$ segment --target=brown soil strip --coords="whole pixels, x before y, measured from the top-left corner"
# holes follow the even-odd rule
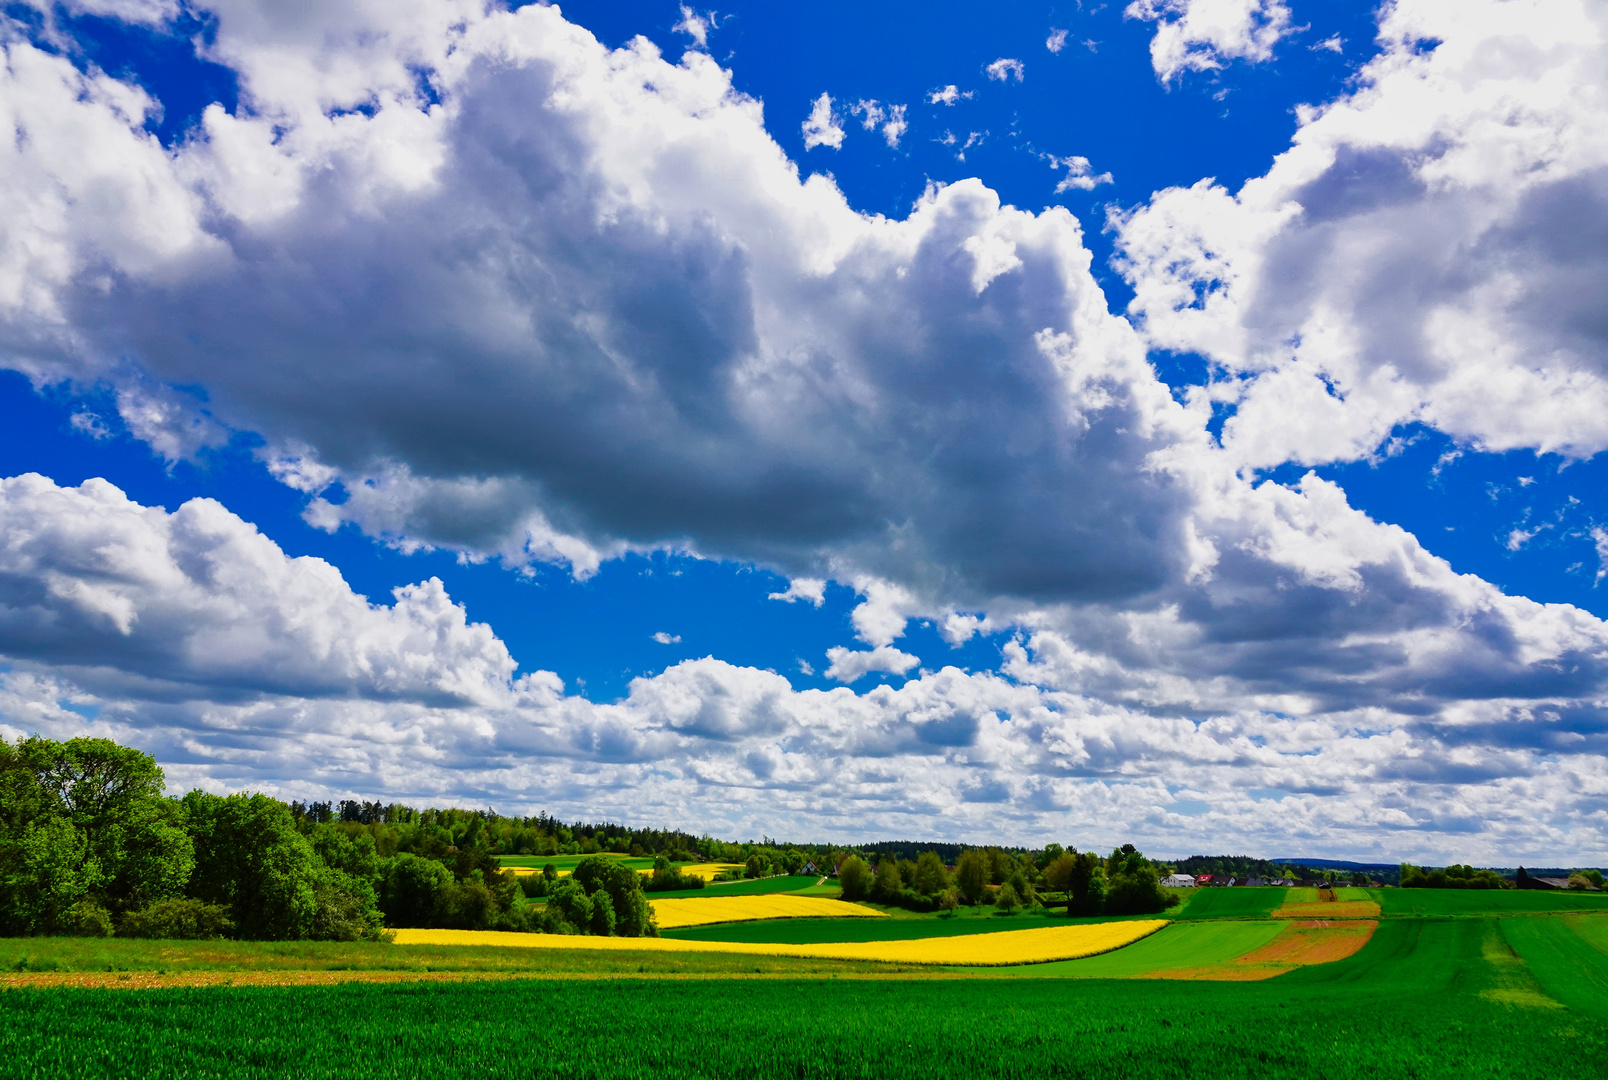
[[[1381,912],[1380,906],[1374,901],[1322,901],[1311,903],[1285,904],[1272,913],[1273,918],[1290,919],[1323,918],[1328,919],[1340,919],[1351,918],[1362,919],[1377,918]]]

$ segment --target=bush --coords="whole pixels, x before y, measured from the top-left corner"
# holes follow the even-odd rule
[[[81,901],[69,907],[60,920],[60,929],[66,936],[103,938],[112,936],[113,926],[110,914],[102,907],[92,901]]]
[[[955,910],[960,905],[960,896],[957,890],[953,888],[948,888],[938,898],[939,909],[944,916],[952,916]]]
[[[187,898],[160,900],[139,911],[125,915],[118,930],[121,937],[156,939],[218,939],[234,931],[234,923],[226,906]]]
[[[1008,882],[1000,887],[995,902],[996,909],[1007,914],[1014,913],[1022,906],[1022,902],[1014,886]]]
[[[1109,880],[1105,899],[1104,913],[1114,915],[1159,913],[1166,908],[1166,898],[1161,889],[1157,878],[1146,868],[1137,873],[1118,873]]]

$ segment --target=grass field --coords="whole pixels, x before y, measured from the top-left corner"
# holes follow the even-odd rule
[[[1279,887],[1196,888],[1176,917],[1182,919],[1266,918],[1284,902],[1288,889]]]
[[[1266,945],[1284,930],[1285,926],[1277,923],[1245,921],[1225,924],[1197,923],[1175,923],[1128,947],[1093,957],[1037,965],[1023,973],[1034,977],[1095,978],[1123,978],[1153,974],[1158,971],[1221,964]]]
[[[1382,889],[1368,890],[1369,898],[1380,903],[1384,915],[1445,916],[1494,916],[1507,914],[1561,912],[1608,912],[1608,893],[1528,890]]]
[[[650,901],[667,898],[698,898],[711,896],[760,895],[776,893],[791,893],[806,889],[813,889],[819,878],[813,875],[792,875],[719,883],[707,886],[701,890],[681,890],[658,892],[649,894]],[[819,891],[824,895],[829,894],[834,896],[841,890],[834,884]]]
[[[1608,1050],[1608,1027],[1573,1009],[1519,1006],[1482,996],[1502,980],[1483,952],[1487,922],[1472,920],[1384,922],[1370,944],[1352,958],[1255,983],[1016,979],[691,981],[519,982],[103,992],[21,990],[0,994],[0,1076],[148,1077],[457,1077],[466,1076],[807,1078],[904,1076],[918,1059],[923,1074],[1040,1079],[1050,1077],[1195,1077],[1205,1064],[1219,1077],[1496,1078],[1530,1073],[1539,1055],[1588,1075]]]
[[[1503,919],[1500,923],[1503,938],[1523,960],[1544,994],[1568,1008],[1608,1022],[1608,957],[1560,917]],[[1606,921],[1601,917],[1591,917],[1594,924]]]

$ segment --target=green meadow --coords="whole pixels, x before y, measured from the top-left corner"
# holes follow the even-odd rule
[[[680,890],[652,893],[652,899],[774,894],[799,892],[814,887],[819,879],[816,875],[786,875],[773,877],[714,884],[700,890]],[[831,886],[822,893],[836,895],[841,891],[835,886]]]
[[[177,942],[45,938],[1,940],[0,1077],[455,1077],[469,1075],[552,1077],[876,1077],[909,1072],[916,1054],[923,1073],[941,1076],[1186,1078],[1208,1071],[1226,1077],[1495,1078],[1526,1073],[1540,1055],[1592,1076],[1608,1051],[1608,912],[1570,911],[1602,898],[1540,893],[1385,890],[1374,894],[1393,909],[1357,954],[1253,982],[1169,981],[1148,974],[1225,965],[1272,942],[1289,923],[1265,917],[1288,890],[1201,890],[1162,931],[1106,955],[1008,969],[913,969],[896,965],[712,954],[289,942]],[[998,916],[973,908],[965,916],[783,920],[700,927],[666,933],[681,939],[786,942],[897,940],[1066,924],[1058,912]],[[215,986],[232,972],[398,979],[314,985]],[[135,990],[30,985],[81,973],[115,987],[125,972],[167,972],[159,988]]]
[[[132,991],[14,990],[0,995],[0,1076],[259,1078],[264,1077],[881,1077],[908,1073],[916,1055],[925,1074],[1040,1079],[1046,1077],[1195,1077],[1208,1062],[1212,1076],[1232,1077],[1497,1078],[1527,1073],[1539,1057],[1571,1063],[1571,1072],[1592,1075],[1608,1050],[1602,976],[1608,958],[1560,916],[1529,918],[1388,921],[1358,955],[1255,983],[1171,982],[1108,978],[844,978],[543,980]],[[1181,924],[1118,953],[1080,962],[1083,972],[1127,976],[1146,963],[1204,964],[1255,941],[1259,924],[1235,921],[1214,942],[1207,922]]]

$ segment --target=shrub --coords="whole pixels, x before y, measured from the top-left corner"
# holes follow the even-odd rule
[[[124,916],[118,931],[121,937],[157,939],[216,939],[230,934],[235,928],[226,905],[204,903],[200,900],[185,898],[160,900],[143,909]]]
[[[60,929],[66,936],[103,938],[112,936],[113,926],[110,914],[98,904],[85,900],[72,905],[63,915],[60,921]]]
[[[1007,914],[1016,912],[1023,904],[1014,886],[1008,882],[1000,887],[995,902],[996,909]]]
[[[938,897],[938,905],[941,912],[946,916],[951,916],[960,903],[960,896],[957,890],[953,888],[948,888]]]

